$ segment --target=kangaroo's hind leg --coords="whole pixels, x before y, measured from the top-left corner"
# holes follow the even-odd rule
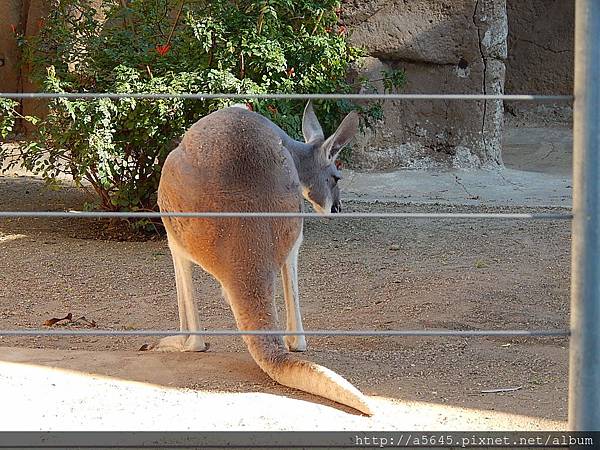
[[[200,323],[198,311],[194,295],[194,290],[192,280],[192,274],[193,262],[182,252],[174,245],[170,245],[171,252],[175,271],[180,328],[181,331],[200,331]],[[178,335],[176,336],[169,336],[162,339],[155,344],[148,347],[148,349],[156,351],[181,351],[200,352],[205,351],[209,348],[201,336],[195,335]]]
[[[302,241],[302,233],[300,233],[281,270],[282,280],[286,310],[286,325],[287,331],[298,332],[304,332],[303,328],[299,300],[298,278],[297,271],[299,249]],[[296,351],[300,352],[305,351],[307,347],[306,340],[304,335],[285,336],[285,341],[290,351]]]

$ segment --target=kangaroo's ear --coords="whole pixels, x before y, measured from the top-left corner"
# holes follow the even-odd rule
[[[305,108],[303,117],[302,126],[303,134],[305,142],[308,143],[315,142],[320,140],[324,140],[324,134],[321,126],[317,118],[313,108],[312,101],[309,100]]]
[[[357,111],[353,111],[347,115],[339,126],[334,134],[326,140],[322,147],[325,157],[330,160],[335,160],[342,149],[346,145],[351,141],[358,132],[359,126],[359,117]]]

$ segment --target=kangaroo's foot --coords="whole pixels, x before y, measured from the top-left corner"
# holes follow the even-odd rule
[[[209,350],[209,343],[205,343],[200,336],[193,335],[193,336],[178,335],[174,336],[167,336],[152,344],[144,344],[139,351],[177,352],[203,352]]]
[[[296,335],[294,336],[284,336],[284,340],[289,350],[293,352],[303,352],[307,350],[307,345],[306,341],[305,336],[300,336]]]

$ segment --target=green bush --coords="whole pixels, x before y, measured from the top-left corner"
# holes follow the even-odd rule
[[[19,103],[15,100],[4,98],[0,98],[0,144],[15,132],[16,124],[19,119],[35,124],[38,123],[38,118],[31,116],[24,116],[19,113]],[[0,149],[0,163],[6,156],[4,154],[2,149]]]
[[[34,80],[48,92],[181,93],[187,92],[276,93],[352,92],[357,89],[346,82],[348,67],[361,56],[361,51],[347,44],[344,27],[339,24],[339,1],[283,0],[103,0],[97,10],[90,7],[89,0],[52,0],[51,12],[37,37],[23,41],[22,50],[32,68]],[[35,140],[20,147],[20,163],[51,181],[65,172],[78,181],[87,180],[99,195],[99,208],[110,210],[156,209],[156,191],[163,162],[185,130],[202,116],[234,102],[226,100],[187,100],[175,99],[145,100],[128,98],[91,100],[57,99],[49,102],[49,113],[38,123]],[[290,101],[250,101],[253,109],[269,117],[295,138],[300,136],[303,103]],[[318,103],[318,112],[327,131],[331,131],[345,112],[360,108],[367,123],[381,114],[381,105],[374,103],[361,108],[346,101]],[[385,89],[395,89],[403,83],[403,72],[383,74]],[[0,132],[7,133],[11,124],[0,120]]]
[[[0,98],[0,138],[4,140],[14,130],[16,115],[16,111],[15,107],[19,104],[17,102],[9,99]]]

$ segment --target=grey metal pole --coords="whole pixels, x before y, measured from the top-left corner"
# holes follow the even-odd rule
[[[569,428],[573,431],[600,431],[600,0],[576,0],[575,58],[575,78],[573,175],[574,179],[573,204],[571,304],[570,370],[569,375]]]

